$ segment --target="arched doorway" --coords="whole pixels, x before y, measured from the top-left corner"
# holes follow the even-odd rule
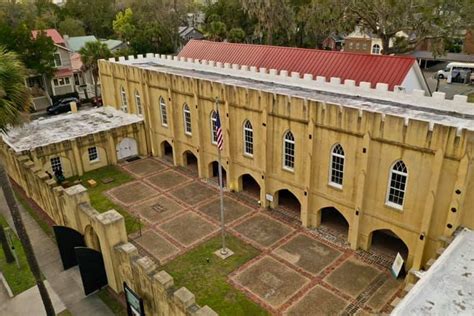
[[[184,166],[188,168],[191,171],[196,174],[198,173],[198,160],[196,156],[190,151],[188,150],[183,153],[183,158]]]
[[[121,160],[133,157],[138,156],[138,149],[136,140],[132,138],[123,138],[120,143],[116,145],[117,159]]]
[[[173,162],[173,148],[171,145],[168,141],[163,141],[161,145],[161,147],[163,158],[169,161]]]
[[[380,229],[372,232],[369,237],[370,241],[370,250],[375,253],[382,256],[387,258],[389,261],[393,261],[398,253],[402,256],[405,261],[407,261],[409,251],[408,247],[403,240],[398,237],[393,231],[386,229]]]
[[[250,197],[251,198],[256,200],[260,200],[260,187],[257,181],[249,174],[243,174],[239,179],[239,185],[243,193]]]
[[[285,215],[295,220],[301,221],[301,205],[297,197],[293,193],[286,189],[282,189],[276,193],[278,202],[276,206],[277,210],[281,211]]]
[[[219,186],[219,177],[218,179],[219,174],[218,173],[219,165],[217,161],[214,161],[209,164],[209,172],[211,180],[216,182]],[[222,165],[222,171],[223,187],[225,187],[227,186],[226,175],[226,171]]]
[[[334,207],[325,207],[320,210],[321,218],[320,226],[330,231],[332,234],[345,240],[348,238],[349,224],[345,218],[339,210]]]
[[[87,247],[91,248],[100,252],[100,243],[99,239],[92,226],[91,225],[87,225],[84,231],[84,237],[85,243]]]

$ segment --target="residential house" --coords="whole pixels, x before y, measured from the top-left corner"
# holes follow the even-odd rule
[[[180,46],[178,50],[181,50],[191,39],[200,40],[204,38],[204,36],[202,32],[201,32],[193,26],[183,26],[179,27],[178,31],[180,38]]]
[[[344,44],[344,36],[337,34],[332,34],[325,39],[322,44],[322,48],[326,50],[339,51],[343,50]]]
[[[72,51],[71,58],[74,79],[75,91],[78,92],[80,98],[89,98],[95,94],[94,79],[92,73],[89,71],[84,71],[83,66],[79,52],[85,45],[88,42],[95,42],[99,40],[94,35],[70,37],[68,35],[64,35],[65,45]],[[100,40],[101,42],[105,43],[111,52],[115,52],[126,47],[126,43],[119,40],[108,39],[110,40]]]
[[[66,47],[64,39],[56,29],[48,29],[43,31],[52,39],[56,48],[54,55],[54,61],[55,71],[52,77],[48,78],[43,74],[32,74],[26,81],[27,86],[30,87],[33,95],[33,106],[35,110],[43,110],[52,103],[52,99],[56,96],[59,96],[75,92],[73,77],[73,73],[70,56],[72,51]],[[42,31],[36,30],[32,30],[32,37],[35,38]]]
[[[367,31],[363,31],[360,27],[356,27],[354,31],[345,37],[344,44],[344,51],[349,52],[353,52],[378,55],[382,54],[382,47],[383,49],[382,39],[375,34]],[[408,34],[402,31],[396,33],[394,38],[390,39],[389,43],[389,47],[393,47],[395,38],[400,37],[409,38]]]

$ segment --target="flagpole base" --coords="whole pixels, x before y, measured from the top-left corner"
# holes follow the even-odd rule
[[[234,252],[228,248],[221,248],[216,251],[213,253],[217,256],[222,259],[226,259],[234,254]]]

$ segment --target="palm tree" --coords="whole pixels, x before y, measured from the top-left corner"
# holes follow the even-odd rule
[[[105,59],[111,57],[112,55],[107,45],[99,41],[93,42],[87,42],[84,47],[81,48],[79,52],[81,56],[81,60],[83,64],[83,71],[91,70],[94,80],[94,85],[96,101],[98,96],[98,78],[99,74],[98,61],[100,59]]]
[[[24,83],[24,79],[26,75],[26,70],[16,54],[12,52],[8,52],[3,48],[0,47],[0,132],[6,133],[11,126],[21,122],[21,113],[25,111],[29,106],[31,99],[29,92]],[[8,177],[5,169],[2,163],[0,163],[0,184],[2,189],[14,223],[17,233],[22,245],[31,271],[36,281],[47,315],[55,316],[55,312],[51,300],[41,277],[41,272],[33,250],[32,245],[26,230]]]

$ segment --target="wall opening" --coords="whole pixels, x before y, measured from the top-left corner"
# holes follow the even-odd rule
[[[405,261],[407,260],[409,251],[407,246],[395,233],[390,230],[386,229],[382,229],[380,230],[373,231],[369,237],[371,240],[371,245],[370,250],[385,257],[393,261],[399,252]]]
[[[183,153],[183,158],[184,166],[190,170],[192,172],[196,174],[198,173],[198,160],[196,156],[190,151],[188,150]]]
[[[277,192],[277,197],[278,205],[275,207],[285,215],[295,220],[301,221],[301,205],[299,201],[295,195],[287,189],[284,189]]]
[[[162,148],[163,158],[172,162],[173,162],[173,148],[168,141],[163,141],[161,147],[162,145]]]
[[[209,164],[211,180],[214,181],[219,185],[218,171],[219,165],[217,161],[214,161]],[[223,187],[226,187],[227,185],[226,175],[226,171],[222,165],[222,171]]]
[[[254,199],[259,200],[260,198],[260,187],[257,181],[249,174],[245,174],[240,177],[241,185],[242,192]]]
[[[349,228],[349,224],[345,218],[337,208],[331,207],[327,207],[320,210],[321,214],[321,226],[329,230],[334,234],[344,239],[347,239],[348,235]]]

